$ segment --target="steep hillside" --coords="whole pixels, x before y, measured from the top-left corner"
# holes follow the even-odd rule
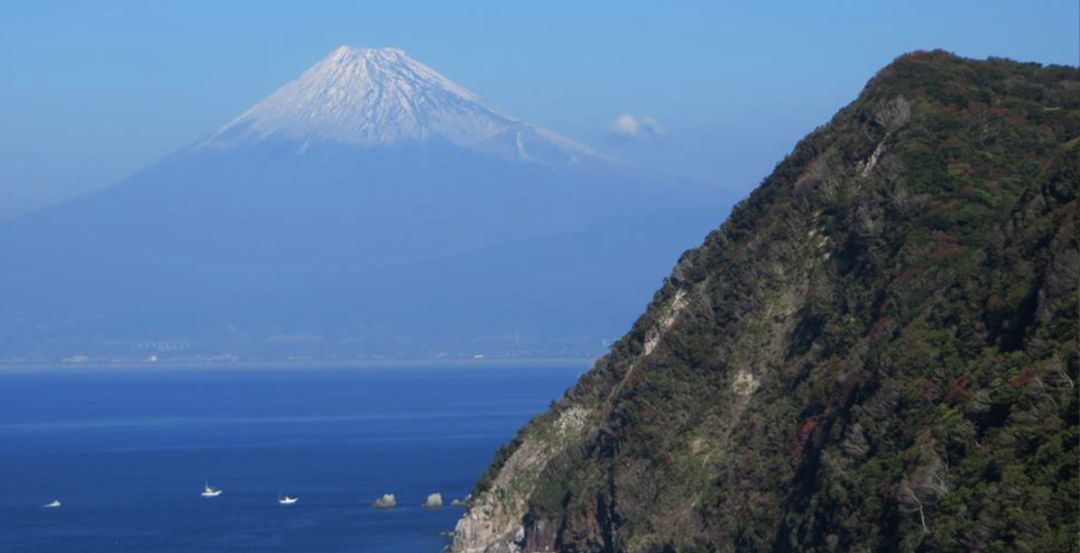
[[[600,552],[727,551],[1076,551],[1080,456],[1078,440],[1077,276],[1080,272],[1076,235],[1080,173],[1080,70],[999,60],[971,61],[940,52],[905,54],[877,75],[854,102],[806,138],[702,246],[684,255],[635,326],[551,410],[532,421],[496,457],[457,528],[452,550],[459,553],[525,551]]]

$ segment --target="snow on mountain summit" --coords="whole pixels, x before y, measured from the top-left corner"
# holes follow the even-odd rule
[[[531,125],[510,116],[487,104],[476,95],[396,48],[357,48],[342,46],[294,80],[283,86],[213,134],[200,147],[227,148],[240,144],[273,140],[294,140],[304,149],[320,141],[365,147],[388,146],[437,140],[506,158],[544,162],[574,162],[594,155],[589,148],[554,132]]]

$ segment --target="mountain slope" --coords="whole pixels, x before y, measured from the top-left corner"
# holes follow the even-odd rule
[[[204,140],[106,190],[0,224],[0,357],[48,360],[81,353],[100,358],[141,358],[167,342],[162,358],[232,355],[253,358],[471,355],[475,353],[553,356],[593,354],[640,309],[640,298],[663,277],[667,256],[687,248],[724,210],[720,191],[693,183],[642,178],[617,167],[570,140],[506,115],[398,50],[341,48]],[[625,275],[619,287],[583,283],[580,275],[613,270]]]
[[[552,163],[570,163],[596,157],[589,148],[557,134],[513,118],[486,103],[474,94],[396,48],[373,49],[342,46],[300,76],[263,100],[217,131],[199,147],[228,148],[244,142],[295,140],[303,150],[318,142],[332,142],[370,147],[422,142],[434,139],[507,158]]]
[[[933,51],[903,56],[875,76],[856,101],[806,138],[702,246],[684,255],[647,310],[628,333],[549,412],[534,419],[503,449],[479,484],[454,536],[453,552],[556,551],[1075,551],[1080,466],[1077,337],[1077,189],[1080,184],[1080,70],[996,60],[972,61]]]

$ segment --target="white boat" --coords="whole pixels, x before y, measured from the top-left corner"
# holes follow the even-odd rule
[[[204,484],[204,489],[201,494],[202,497],[208,497],[206,498],[216,497],[222,494],[222,490],[213,488],[209,486],[208,482]]]
[[[58,500],[54,499],[53,501],[43,506],[46,508],[57,508],[61,507],[61,502]]]
[[[287,495],[279,498],[278,503],[282,505],[290,505],[294,504],[298,502],[298,498],[291,497]]]

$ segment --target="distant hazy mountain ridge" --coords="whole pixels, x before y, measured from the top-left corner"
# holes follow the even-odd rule
[[[593,355],[640,310],[640,298],[662,278],[666,265],[701,236],[727,208],[718,190],[686,181],[646,179],[612,164],[572,140],[507,115],[398,49],[341,48],[206,138],[108,189],[0,224],[0,361],[146,359],[286,359],[379,357],[566,356]],[[604,273],[620,274],[617,284],[587,277]]]

